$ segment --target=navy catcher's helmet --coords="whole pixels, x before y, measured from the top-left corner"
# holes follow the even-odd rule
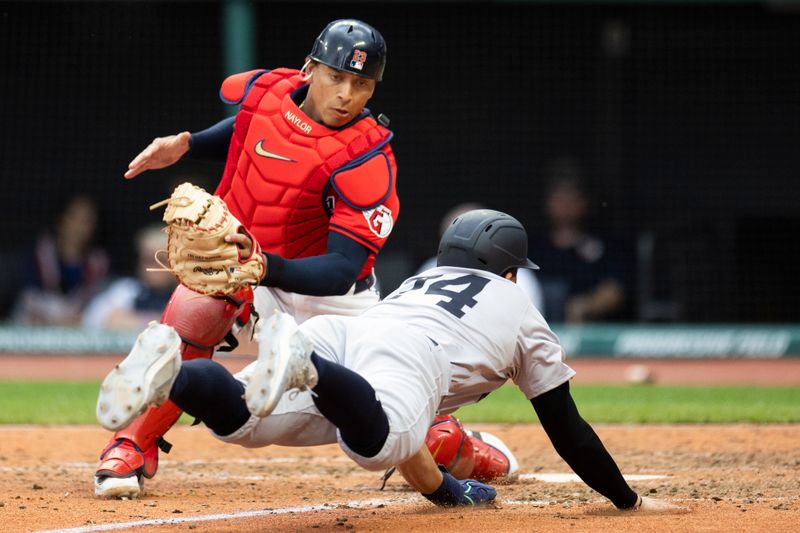
[[[373,27],[361,21],[353,19],[343,19],[330,22],[317,38],[309,55],[311,59],[335,69],[340,70],[377,81],[381,81],[386,61],[386,44],[381,34]]]
[[[516,267],[536,270],[540,268],[527,258],[528,242],[527,234],[522,224],[510,215],[490,209],[480,209],[470,211],[456,218],[447,229],[441,239],[438,252],[437,266],[453,266],[470,268],[488,271],[501,276],[510,269]]]

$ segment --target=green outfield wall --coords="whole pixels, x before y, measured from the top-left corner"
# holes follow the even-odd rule
[[[708,325],[598,325],[554,327],[569,357],[670,358],[761,358],[800,357],[800,325],[738,325],[730,324]],[[0,326],[0,354],[9,353],[127,353],[135,339],[137,332],[120,331],[112,332],[64,328],[20,327]]]
[[[554,328],[568,354],[573,357],[670,358],[698,358],[707,357],[730,358],[775,358],[789,356],[800,356],[800,326],[792,325],[751,326],[745,325],[720,324],[699,326],[691,325],[666,325],[662,326],[642,325],[599,325]]]

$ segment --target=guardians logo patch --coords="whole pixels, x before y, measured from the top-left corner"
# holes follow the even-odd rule
[[[386,238],[391,232],[393,228],[393,220],[391,210],[383,205],[381,205],[374,209],[365,211],[362,212],[366,220],[371,231],[380,238]]]

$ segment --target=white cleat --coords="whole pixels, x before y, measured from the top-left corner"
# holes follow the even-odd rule
[[[302,389],[315,387],[318,378],[316,370],[310,358],[313,348],[310,341],[298,329],[296,322],[290,315],[276,311],[259,329],[259,352],[258,359],[249,379],[244,396],[249,411],[255,416],[266,417],[271,413],[285,391],[295,388]]]
[[[97,498],[118,499],[137,499],[144,490],[137,474],[127,477],[95,476],[95,495]]]
[[[159,405],[165,402],[168,398],[171,387],[180,369],[181,363],[180,347],[181,339],[175,329],[168,325],[151,322],[145,330],[138,336],[134,346],[126,358],[109,373],[102,383],[96,407],[96,416],[102,426],[111,431],[116,431],[127,426],[151,404]]]

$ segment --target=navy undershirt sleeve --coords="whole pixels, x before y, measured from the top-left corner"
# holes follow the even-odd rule
[[[219,122],[213,126],[199,132],[192,133],[189,142],[190,149],[187,156],[194,159],[200,159],[225,162],[227,158],[228,149],[233,132],[233,128],[235,117],[230,117]]]
[[[592,428],[580,415],[569,391],[569,381],[558,387],[532,399],[531,402],[544,429],[557,452],[581,479],[590,487],[609,499],[617,507],[621,509],[630,508],[636,504],[638,497],[624,479],[617,465]]]
[[[286,259],[276,254],[264,253],[267,260],[267,274],[260,284],[268,286],[274,286],[290,292],[315,296],[344,295],[355,282],[371,252],[359,243],[337,232],[330,232],[325,255],[316,256],[299,259]]]

